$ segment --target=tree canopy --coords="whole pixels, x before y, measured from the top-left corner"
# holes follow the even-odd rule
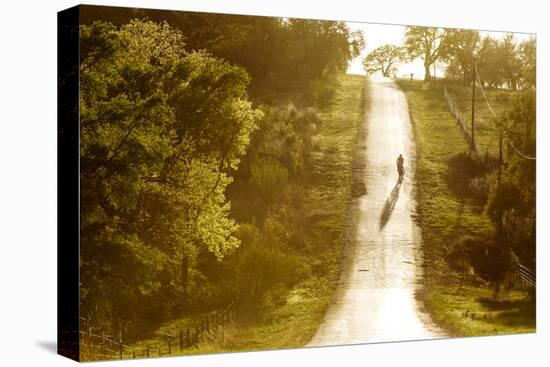
[[[186,52],[182,34],[167,25],[146,21],[134,20],[118,29],[109,23],[97,22],[81,28],[81,137],[81,247],[82,313],[107,318],[124,313],[126,319],[136,318],[142,302],[154,302],[155,295],[164,294],[180,295],[171,303],[183,307],[201,294],[201,275],[196,266],[198,258],[208,252],[219,259],[239,247],[239,241],[234,235],[239,226],[229,216],[229,206],[223,192],[232,179],[226,172],[236,169],[262,113],[251,106],[246,93],[249,78],[243,69],[201,52]]]
[[[472,68],[475,64],[482,83],[488,88],[505,87],[515,90],[526,88],[534,88],[536,84],[535,70],[536,50],[536,42],[534,36],[518,42],[513,34],[509,33],[500,39],[490,35],[481,37],[479,30],[447,29],[431,27],[410,26],[405,29],[404,47],[408,59],[421,58],[425,69],[425,81],[431,80],[430,67],[438,60],[444,62],[446,78],[453,80],[460,80],[465,84],[470,84],[474,76]]]
[[[420,57],[423,61],[425,72],[425,81],[431,80],[430,68],[432,64],[441,58],[443,47],[442,49],[443,40],[443,32],[441,28],[416,26],[407,26],[405,32],[405,47],[410,57],[415,58]]]
[[[386,77],[396,73],[398,63],[406,59],[406,54],[403,48],[395,45],[384,45],[374,50],[370,53],[367,56],[363,61],[364,70],[369,74],[379,72]]]
[[[122,25],[135,18],[145,18],[157,22],[167,22],[171,28],[180,31],[184,36],[187,51],[197,51],[204,50],[214,56],[245,68],[250,77],[249,92],[252,98],[271,103],[274,95],[278,97],[286,95],[296,100],[297,95],[305,95],[306,104],[312,99],[323,98],[323,93],[331,93],[318,88],[330,88],[335,75],[345,71],[352,58],[357,57],[366,43],[361,32],[351,32],[344,22],[285,18],[187,12],[170,12],[151,9],[138,9],[89,7],[83,14],[82,24],[89,24],[98,19]]]
[[[446,72],[447,76],[458,79],[462,79],[464,83],[471,82],[472,73],[473,69],[474,57],[478,49],[480,40],[479,32],[470,30],[452,29],[446,29],[443,34],[442,48],[441,53],[443,59],[448,64]]]

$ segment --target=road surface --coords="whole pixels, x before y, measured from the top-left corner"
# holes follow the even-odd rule
[[[354,199],[355,214],[354,239],[345,252],[343,273],[335,295],[335,300],[326,313],[324,321],[308,346],[319,346],[427,339],[444,336],[420,309],[414,295],[421,282],[421,271],[420,232],[413,220],[415,207],[413,174],[415,161],[415,146],[405,94],[389,79],[370,80],[370,109],[366,115],[364,129],[364,144],[360,145],[358,157],[365,160],[361,173],[366,189],[366,194]],[[395,159],[403,153],[406,173],[403,181],[399,183]]]

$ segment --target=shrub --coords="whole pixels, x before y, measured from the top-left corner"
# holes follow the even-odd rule
[[[270,158],[261,158],[252,162],[249,182],[252,187],[260,193],[265,202],[271,203],[285,187],[288,181],[288,170],[279,163],[276,159]]]
[[[511,183],[507,182],[502,182],[500,189],[496,188],[492,191],[489,200],[487,204],[487,212],[492,219],[496,221],[499,212],[504,213],[508,210],[517,207],[520,200],[521,190],[515,185]]]
[[[493,176],[493,172],[497,165],[496,159],[490,156],[469,152],[460,152],[451,156],[448,161],[448,180],[450,188],[458,194],[471,197],[479,203],[484,204],[487,200],[492,185],[495,180]]]
[[[485,174],[485,175],[474,177],[468,180],[467,184],[466,189],[470,196],[479,203],[481,204],[486,202],[488,198],[489,193],[494,185],[494,182],[497,180],[493,174]]]
[[[270,294],[278,291],[285,290],[308,276],[308,269],[304,262],[300,261],[297,257],[272,246],[266,246],[259,243],[254,243],[240,253],[238,264],[238,274],[239,296],[243,320],[250,322],[256,320],[267,305],[266,302]]]
[[[330,104],[335,94],[335,90],[337,86],[336,81],[314,80],[310,85],[311,90],[312,94],[313,103],[318,107],[322,109],[326,109]]]
[[[462,177],[467,177],[469,178],[481,176],[491,171],[496,168],[497,162],[493,157],[472,152],[459,152],[451,156],[448,161],[449,168],[449,172],[452,176],[457,178]]]
[[[462,269],[463,265],[471,266],[477,275],[494,286],[496,296],[501,284],[514,269],[517,263],[517,259],[511,250],[502,244],[479,237],[473,236],[464,236],[457,241],[449,253],[447,259],[451,266],[457,269]]]

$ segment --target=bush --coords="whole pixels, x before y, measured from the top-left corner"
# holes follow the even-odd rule
[[[469,178],[481,176],[491,171],[496,167],[498,162],[493,157],[472,152],[459,152],[451,156],[448,161],[449,169],[449,173],[454,177],[467,177]]]
[[[276,159],[270,158],[261,158],[253,162],[251,166],[249,184],[250,182],[251,187],[258,191],[261,196],[266,203],[272,202],[286,186],[288,181],[288,170],[279,163]]]
[[[500,93],[496,93],[495,95],[495,99],[497,103],[501,104],[505,104],[510,102],[510,94],[506,92],[502,92]]]
[[[502,182],[499,190],[495,186],[495,188],[491,193],[489,200],[487,204],[487,212],[493,221],[497,221],[498,214],[499,212],[504,213],[508,210],[517,207],[520,201],[521,191],[517,186],[511,183],[507,182]]]
[[[486,174],[481,176],[469,179],[465,188],[470,196],[477,202],[481,204],[487,202],[488,196],[496,180],[495,175],[491,174]]]
[[[495,287],[497,293],[501,284],[514,269],[517,263],[517,259],[511,250],[499,243],[475,236],[464,236],[457,241],[453,246],[446,259],[453,268],[463,270],[463,266],[470,266],[480,278],[490,283]]]
[[[266,301],[271,294],[286,290],[301,280],[308,276],[308,269],[304,262],[297,257],[272,246],[265,246],[259,243],[254,243],[242,251],[239,256],[238,267],[238,276],[239,298],[243,320],[250,322],[255,321],[265,308],[267,306]]]
[[[494,181],[493,172],[497,165],[496,159],[490,156],[469,152],[460,152],[451,156],[448,161],[448,180],[450,188],[458,194],[471,197],[480,204],[485,204]]]
[[[310,85],[313,100],[313,104],[321,109],[325,109],[329,107],[334,96],[337,85],[336,81],[314,80]]]
[[[314,137],[321,122],[316,110],[313,108],[297,108],[291,103],[283,107],[263,107],[264,117],[261,122],[260,130],[255,136],[251,148],[248,153],[248,157],[253,157],[252,162],[259,157],[271,157],[279,161],[288,171],[290,176],[297,176],[306,173],[312,151],[315,149]]]

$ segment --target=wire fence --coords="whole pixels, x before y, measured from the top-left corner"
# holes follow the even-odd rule
[[[516,267],[515,273],[518,278],[523,285],[528,288],[536,288],[536,273],[530,269],[518,263]]]
[[[446,100],[449,108],[451,112],[456,119],[457,123],[458,124],[470,143],[472,149],[479,153],[486,153],[479,144],[477,140],[473,139],[472,138],[472,133],[471,126],[468,121],[467,117],[466,117],[445,86],[443,86],[443,93]],[[472,143],[472,139],[473,141],[473,146]]]
[[[516,147],[508,136],[507,131],[505,127],[500,127],[503,128],[503,136],[508,145],[521,157],[530,160],[536,160],[536,157],[527,154],[521,151]],[[477,72],[477,67],[474,67],[478,83],[485,101],[493,117],[493,118],[497,119],[497,115],[489,102],[482,83],[481,82],[478,71]]]
[[[217,311],[210,315],[199,318],[194,327],[180,329],[175,335],[166,333],[160,335],[165,339],[164,343],[147,344],[147,346],[135,345],[130,345],[125,343],[120,332],[118,337],[102,332],[95,332],[89,325],[89,320],[81,317],[80,344],[80,358],[85,361],[142,358],[157,357],[165,355],[170,355],[175,352],[179,352],[197,345],[207,333],[214,333],[222,327],[228,325],[234,320],[236,311],[233,303],[221,311]]]
[[[467,119],[445,86],[442,86],[443,93],[451,112],[457,120],[457,122],[468,139],[468,141],[472,142],[472,131]],[[515,270],[515,274],[523,286],[530,289],[536,289],[536,276],[535,272],[523,265],[518,263]],[[508,138],[506,128],[503,131],[503,137],[514,151],[525,159],[536,160],[536,157],[530,156],[522,152],[513,145],[512,141]],[[490,104],[476,70],[477,79],[485,101],[494,119],[498,116]],[[472,148],[478,153],[488,155],[489,153],[489,146],[482,146],[475,139]]]

